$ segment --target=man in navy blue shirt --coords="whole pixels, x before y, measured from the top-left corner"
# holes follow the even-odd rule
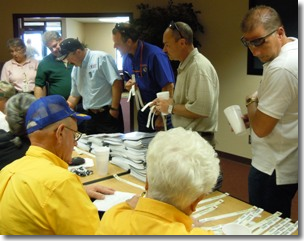
[[[174,74],[168,56],[163,52],[161,48],[143,41],[139,39],[139,34],[131,24],[127,23],[117,23],[112,31],[113,37],[114,47],[118,49],[123,57],[123,64],[124,78],[126,82],[125,88],[130,91],[131,87],[135,84],[140,93],[143,103],[145,105],[156,98],[156,93],[163,91],[169,91],[171,99],[172,99],[175,80]],[[146,127],[149,113],[149,107],[143,112],[139,109],[137,118],[138,122],[138,130],[144,132],[152,132],[163,128],[163,123],[161,115],[155,116],[154,121],[154,130],[151,126]],[[136,83],[130,78],[133,73],[135,76]],[[140,106],[141,109],[144,106]]]

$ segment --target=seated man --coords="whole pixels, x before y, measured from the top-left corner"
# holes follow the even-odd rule
[[[7,81],[1,80],[0,83],[0,129],[5,131],[9,131],[9,127],[5,117],[5,105],[9,98],[16,94],[16,91],[13,85]]]
[[[8,132],[4,130],[0,129],[0,154],[1,158],[0,163],[0,170],[5,166],[10,163],[24,156],[30,145],[30,142],[27,135],[25,125],[25,118],[28,107],[37,99],[32,94],[26,93],[18,93],[11,97],[6,103],[6,119],[9,126],[9,130]]]
[[[149,145],[146,158],[147,166],[146,197],[134,197],[132,201],[130,201],[119,204],[106,211],[101,221],[101,233],[107,235],[204,235],[213,234],[213,232],[204,230],[198,227],[193,227],[193,221],[190,215],[194,212],[197,205],[212,189],[216,182],[219,172],[219,161],[214,150],[211,145],[196,132],[178,127],[165,132],[158,132]]]
[[[102,190],[84,188],[77,175],[68,170],[68,164],[71,160],[73,148],[76,145],[81,133],[77,132],[77,120],[81,120],[90,118],[89,116],[81,115],[70,109],[64,97],[57,95],[52,95],[40,98],[32,103],[27,111],[25,123],[27,131],[31,144],[24,157],[13,162],[4,167],[0,173],[0,234],[7,235],[74,235],[89,235],[98,234],[100,230],[100,221],[97,209],[91,201],[88,195],[92,197],[98,198],[96,191],[100,191],[105,194],[109,194],[113,193],[113,189],[103,187]]]

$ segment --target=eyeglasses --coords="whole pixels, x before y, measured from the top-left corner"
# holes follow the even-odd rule
[[[74,130],[66,126],[63,127],[69,130],[74,132],[74,140],[77,141],[81,138],[82,134],[81,132],[77,131]]]
[[[178,27],[174,21],[171,21],[170,25],[169,26],[170,29],[175,30],[178,32],[181,38],[184,38]]]
[[[245,47],[249,47],[250,45],[256,47],[260,46],[264,44],[266,40],[266,38],[270,36],[277,31],[277,29],[264,36],[250,41],[245,40],[244,35],[241,39],[241,41]]]

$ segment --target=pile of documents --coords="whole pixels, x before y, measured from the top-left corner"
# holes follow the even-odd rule
[[[130,170],[130,174],[136,178],[144,182],[146,181],[146,154],[148,146],[150,142],[156,133],[134,132],[123,134],[119,133],[109,134],[105,134],[83,135],[78,142],[77,147],[85,151],[90,153],[95,154],[94,149],[101,146],[108,146],[110,149],[110,162],[126,170]]]

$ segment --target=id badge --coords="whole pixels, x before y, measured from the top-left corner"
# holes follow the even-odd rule
[[[23,92],[29,92],[29,83],[25,82],[24,83],[22,87]]]

